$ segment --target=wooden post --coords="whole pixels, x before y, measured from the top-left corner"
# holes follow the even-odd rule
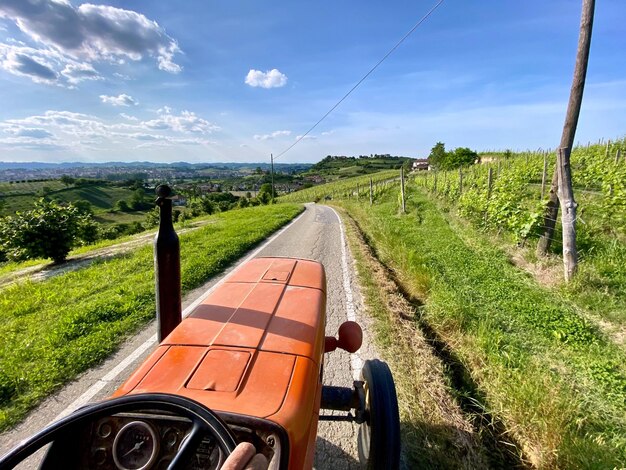
[[[370,178],[369,185],[369,191],[370,205],[373,205],[373,183],[372,178]]]
[[[358,202],[359,200],[359,191],[360,189],[358,183],[356,186],[356,198]]]
[[[607,141],[605,153],[605,158],[607,158],[609,157],[610,147],[611,142],[610,139]]]
[[[403,169],[401,166],[400,173],[401,193],[402,212],[406,214],[405,194],[404,173]]]
[[[542,174],[541,193],[541,200],[543,200],[545,193],[547,174],[547,164],[548,166],[547,154],[544,154],[543,170]]]
[[[271,181],[272,196],[271,198],[273,202],[276,192],[275,194],[274,177],[274,171],[273,154],[271,154]]]
[[[595,5],[595,0],[582,0],[582,7],[580,29],[576,61],[566,116],[562,133],[560,147],[571,150],[573,144],[582,101],[587,69],[592,31]],[[543,221],[544,231],[537,245],[537,256],[545,256],[549,249],[554,232],[555,222],[558,215],[559,204],[558,195],[558,171],[554,171],[549,199]]]
[[[493,170],[490,166],[488,172],[488,191],[487,200],[490,200],[492,192],[493,178]]]
[[[558,159],[557,166],[559,189],[559,198],[561,206],[563,247],[563,258],[565,279],[568,283],[576,274],[578,261],[576,243],[576,213],[577,205],[574,199],[571,176],[570,159],[570,148],[560,148],[558,152]]]
[[[462,194],[463,190],[463,177],[462,168],[459,168],[459,193]]]
[[[617,165],[619,162],[621,154],[621,150],[619,147],[616,152],[615,159],[615,164]]]
[[[501,172],[501,161],[498,161],[497,171],[496,176],[499,177]]]
[[[433,177],[433,192],[437,193],[437,173],[435,170]]]

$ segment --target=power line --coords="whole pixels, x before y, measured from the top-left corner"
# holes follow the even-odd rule
[[[340,99],[340,100],[309,129],[285,150],[272,159],[275,160],[279,158],[290,150],[307,136],[312,131],[332,112],[372,73],[409,37],[438,7],[442,4],[444,0],[440,0],[401,38],[364,76]]]

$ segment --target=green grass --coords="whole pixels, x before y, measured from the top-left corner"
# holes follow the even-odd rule
[[[525,457],[539,468],[618,468],[626,462],[626,355],[578,313],[577,306],[561,295],[537,285],[532,278],[511,264],[507,255],[470,227],[452,222],[423,194],[413,186],[409,190],[407,215],[398,214],[397,190],[390,191],[372,207],[352,201],[342,202],[372,242],[381,260],[395,270],[406,291],[424,303],[420,321],[428,325],[448,346],[467,370],[473,387],[461,387],[458,393],[479,401],[486,411],[503,423],[522,449]]]
[[[10,191],[5,192],[0,190],[4,195],[3,200],[5,204],[2,208],[0,215],[7,215],[19,211],[23,211],[31,209],[35,201],[42,196],[41,191],[43,187],[47,187],[51,190],[46,196],[62,202],[87,201],[92,204],[94,212],[99,213],[110,211],[118,200],[130,201],[134,192],[129,189],[99,184],[92,184],[76,187],[67,187],[58,181],[47,181],[49,182],[19,183],[11,185],[5,183],[0,186],[4,188],[8,186]]]
[[[67,186],[59,180],[51,180],[49,181],[27,182],[7,183],[9,182],[0,182],[0,194],[7,196],[21,194],[34,194],[39,191],[40,191],[45,187],[49,188],[53,191],[62,189]]]
[[[25,413],[46,396],[79,373],[99,362],[115,350],[124,338],[155,316],[152,246],[147,246],[117,257],[99,261],[81,270],[67,273],[42,282],[22,282],[0,291],[0,430],[6,429],[24,417]],[[224,269],[230,263],[302,211],[302,207],[294,204],[281,204],[231,211],[211,216],[212,223],[196,231],[181,235],[181,265],[183,292],[193,289]]]
[[[107,247],[116,245],[134,240],[150,234],[154,235],[158,229],[153,228],[133,235],[128,235],[113,239],[102,239],[93,244],[81,246],[77,247],[70,251],[69,257],[78,255],[87,254],[92,251]],[[50,259],[33,259],[19,262],[10,262],[0,263],[0,281],[5,276],[9,275],[14,272],[32,266],[51,263]],[[175,224],[176,231],[192,227],[198,222],[214,220],[214,216],[205,215],[184,222]],[[129,220],[124,221],[129,223]]]

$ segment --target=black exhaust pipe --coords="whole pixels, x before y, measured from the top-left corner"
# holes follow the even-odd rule
[[[154,251],[156,294],[156,310],[158,326],[158,341],[160,342],[170,334],[180,323],[182,319],[181,304],[180,244],[172,222],[172,200],[168,198],[173,194],[171,188],[166,185],[159,185],[156,189],[157,196],[156,203],[160,210],[160,219],[159,228],[154,241]]]

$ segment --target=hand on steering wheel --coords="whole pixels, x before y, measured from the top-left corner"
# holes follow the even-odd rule
[[[226,460],[220,470],[266,470],[269,464],[265,456],[260,453],[257,454],[254,446],[248,442],[243,442],[238,444],[235,449]]]

